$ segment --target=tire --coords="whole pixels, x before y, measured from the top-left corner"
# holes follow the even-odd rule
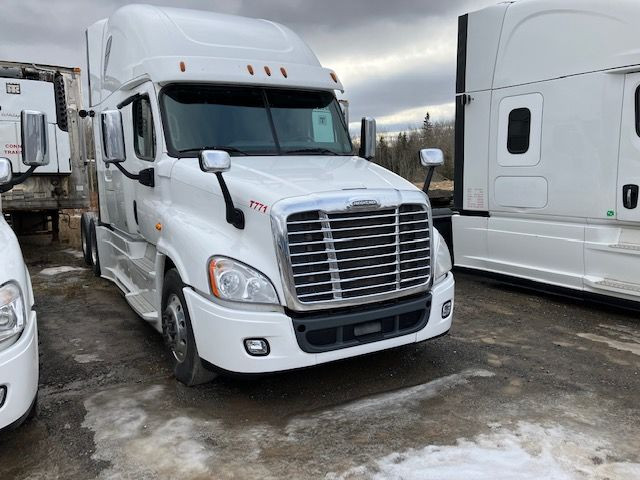
[[[172,361],[174,374],[178,381],[189,387],[206,383],[214,379],[217,375],[204,367],[198,353],[186,301],[183,292],[184,285],[176,269],[171,269],[165,274],[162,299],[162,322],[163,336]]]
[[[97,237],[96,226],[97,220],[93,217],[90,221],[90,226],[89,230],[91,261],[92,268],[94,273],[97,277],[101,277],[101,271],[99,257],[98,252]]]
[[[92,267],[91,239],[90,238],[90,225],[91,219],[95,219],[95,215],[91,212],[84,212],[81,217],[81,241],[84,261],[87,266]]]

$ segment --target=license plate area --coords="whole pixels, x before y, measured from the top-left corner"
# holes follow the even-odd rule
[[[370,322],[354,326],[354,336],[359,337],[380,333],[382,329],[382,325],[380,321],[373,321],[375,322]]]

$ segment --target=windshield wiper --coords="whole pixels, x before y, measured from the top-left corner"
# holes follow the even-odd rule
[[[309,148],[290,150],[286,150],[282,152],[285,154],[296,154],[305,153],[324,154],[329,155],[340,156],[341,154],[332,150],[318,147],[319,148]]]
[[[178,150],[177,153],[181,154],[194,153],[198,153],[204,150],[213,150],[224,151],[228,153],[233,153],[244,156],[249,156],[250,154],[234,147],[228,146],[205,146],[207,147],[188,149]]]

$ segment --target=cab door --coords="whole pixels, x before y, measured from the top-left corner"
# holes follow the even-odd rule
[[[620,221],[640,223],[640,116],[640,73],[626,74],[622,121],[617,188],[617,217]]]
[[[138,233],[149,243],[156,244],[159,236],[159,230],[155,228],[160,218],[161,200],[160,189],[157,185],[158,161],[161,157],[161,134],[159,113],[154,86],[151,82],[146,82],[137,89],[133,100],[123,113],[127,157],[127,163],[131,172],[146,177],[141,181],[133,181],[133,198],[127,208],[131,233]]]

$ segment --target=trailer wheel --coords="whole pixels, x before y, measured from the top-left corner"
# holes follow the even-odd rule
[[[84,212],[81,217],[81,223],[80,227],[81,233],[81,240],[83,255],[84,260],[87,266],[92,266],[91,238],[90,237],[90,225],[91,219],[95,219],[95,215],[91,212]]]
[[[170,269],[165,276],[162,299],[162,320],[163,336],[171,357],[174,373],[178,381],[188,386],[193,386],[209,382],[218,376],[204,367],[198,353],[189,313],[183,292],[184,285],[176,269]]]
[[[96,222],[96,218],[91,218],[90,221],[89,235],[90,241],[90,247],[91,263],[94,274],[98,277],[102,276],[101,275],[100,261],[99,261],[97,241]]]

